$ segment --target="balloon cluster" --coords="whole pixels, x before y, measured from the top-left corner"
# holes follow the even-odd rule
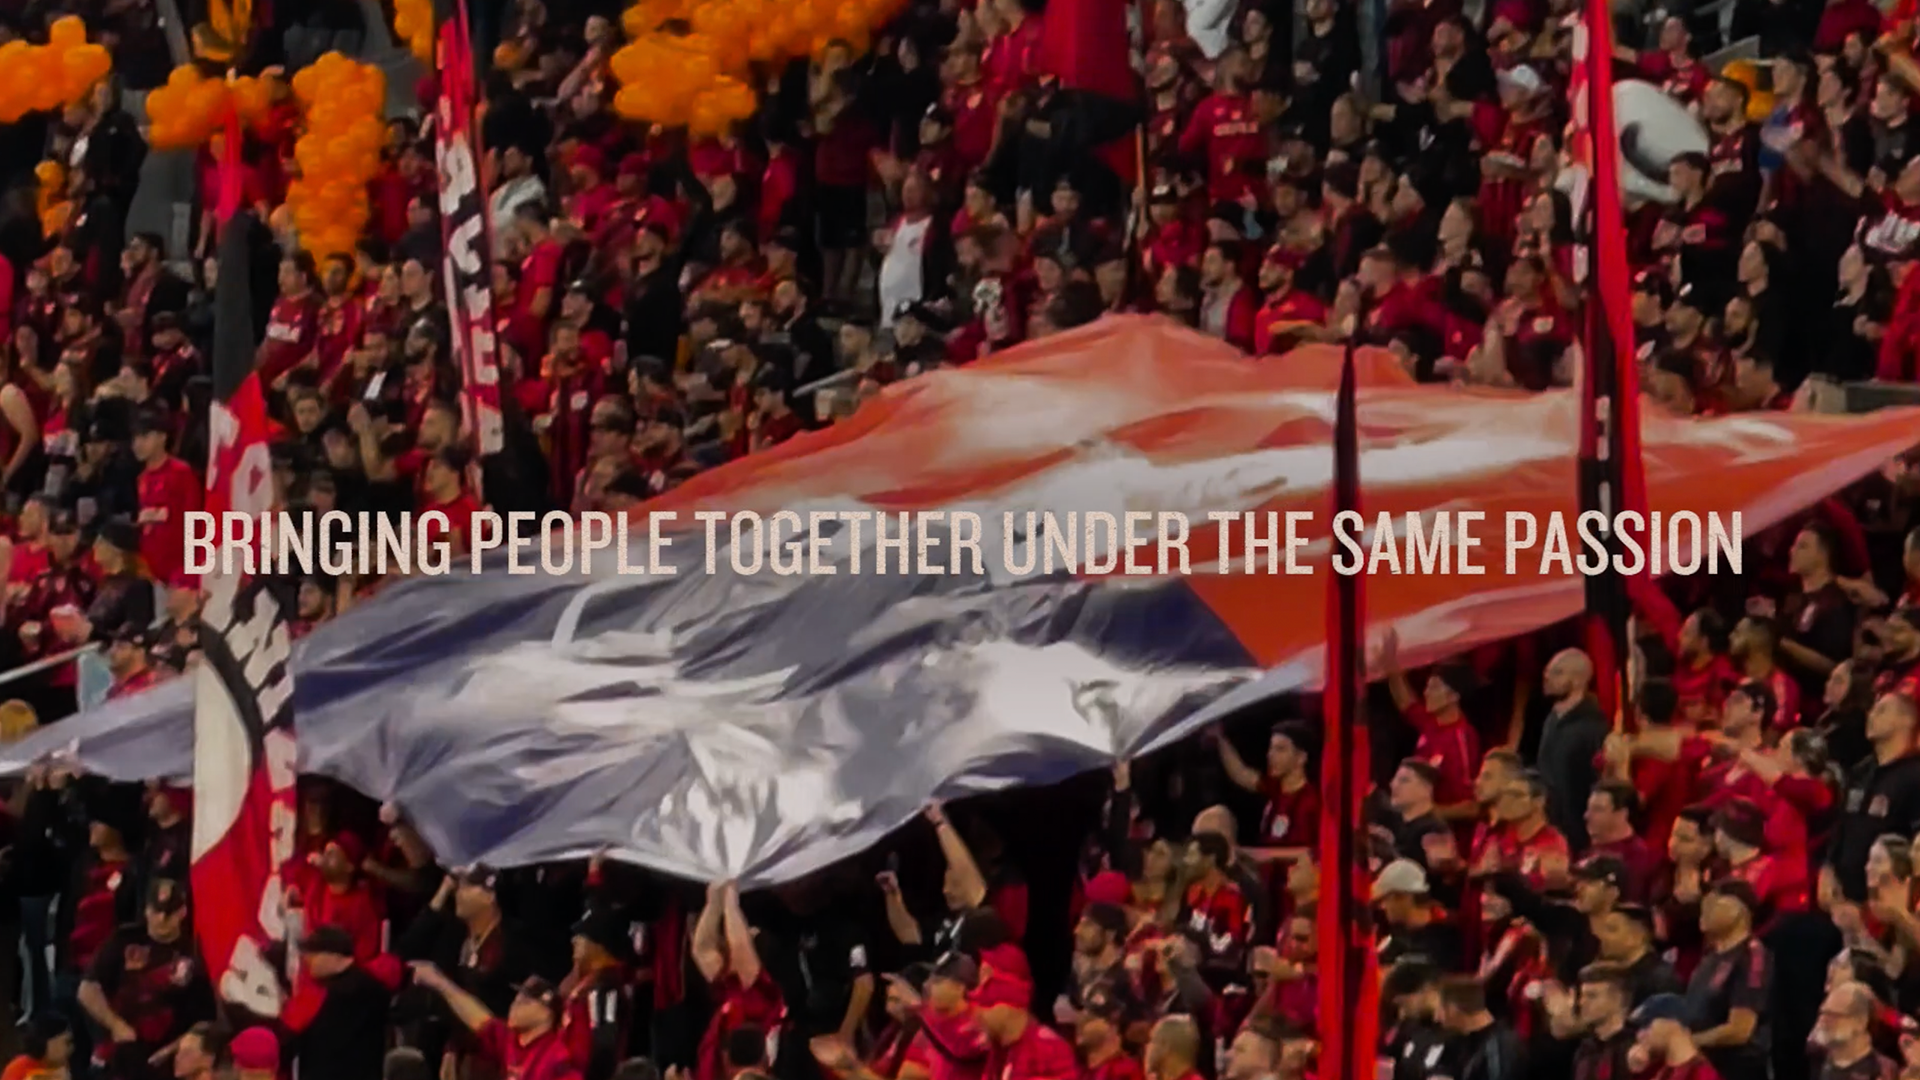
[[[383,119],[386,94],[385,76],[379,68],[354,61],[332,51],[292,77],[293,91],[305,110],[304,129],[293,150],[301,173],[290,185],[286,203],[303,248],[317,258],[352,252],[370,216],[368,185],[379,170],[387,131]]]
[[[411,54],[422,63],[430,65],[434,62],[434,16],[432,0],[394,0],[394,28],[397,35],[404,40]]]
[[[249,126],[257,126],[268,117],[274,94],[272,75],[207,77],[192,63],[174,68],[166,84],[149,93],[146,106],[149,123],[149,143],[156,149],[191,149],[205,144],[211,135],[223,127],[230,113]]]
[[[67,171],[59,162],[50,159],[41,161],[36,167],[36,211],[42,226],[42,236],[50,239],[63,231],[70,216],[72,207],[66,191]]]
[[[81,101],[112,69],[111,57],[104,46],[87,42],[85,22],[75,16],[65,16],[51,24],[48,45],[34,45],[17,39],[0,46],[0,124],[12,124],[28,112],[52,110]]]
[[[623,12],[622,23],[630,42],[611,57],[611,70],[621,85],[613,103],[616,113],[629,120],[688,127],[695,136],[716,135],[752,114],[758,101],[748,81],[751,64],[815,55],[836,39],[847,41],[856,53],[867,49],[872,29],[880,25],[902,5],[900,0],[642,0]]]

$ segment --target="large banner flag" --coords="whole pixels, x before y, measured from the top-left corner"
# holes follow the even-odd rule
[[[436,55],[438,86],[435,132],[436,155],[440,177],[440,205],[444,247],[442,265],[452,329],[451,351],[461,375],[463,420],[480,454],[499,453],[504,441],[491,274],[492,247],[488,197],[479,164],[483,159],[474,111],[475,92],[470,28],[464,0],[452,5],[439,5]]]
[[[1378,1005],[1377,962],[1371,916],[1369,863],[1361,844],[1367,835],[1364,808],[1370,773],[1369,725],[1365,722],[1366,648],[1363,579],[1355,575],[1327,575],[1325,674],[1322,694],[1324,725],[1320,783],[1324,809],[1320,822],[1321,891],[1316,924],[1321,945],[1320,1016],[1348,1018],[1322,1040],[1319,1075],[1325,1080],[1360,1080],[1375,1074]],[[1331,515],[1361,514],[1355,345],[1351,337],[1344,354],[1334,410]]]
[[[938,799],[1057,780],[1169,745],[1231,711],[1324,683],[1329,546],[1324,535],[1298,552],[1308,573],[1246,569],[1237,538],[1231,573],[1220,573],[1209,512],[1259,512],[1259,534],[1279,547],[1286,513],[1309,513],[1325,527],[1333,472],[1332,429],[1342,350],[1322,344],[1256,365],[1227,343],[1152,317],[1115,317],[889,387],[847,421],[710,471],[646,505],[691,527],[659,555],[676,573],[626,573],[602,550],[589,572],[510,574],[499,559],[479,573],[403,579],[298,641],[294,656],[302,768],[402,807],[446,863],[511,865],[607,854],[680,876],[757,886],[799,877],[864,849]],[[1583,578],[1541,564],[1545,535],[1510,563],[1502,557],[1507,515],[1575,515],[1576,396],[1417,385],[1384,349],[1355,354],[1365,514],[1417,515],[1431,531],[1442,513],[1481,512],[1476,549],[1442,544],[1456,571],[1401,573],[1367,594],[1365,618],[1375,636],[1392,627],[1410,669],[1577,616],[1584,609]],[[816,510],[974,511],[984,519],[983,562],[998,572],[1006,553],[991,547],[1005,514],[1044,510],[1181,512],[1192,522],[1190,572],[1122,576],[1091,564],[1028,575],[935,573],[889,560],[879,575],[874,530],[828,529],[817,572],[773,573],[773,554],[718,525],[713,568],[695,512],[793,512],[805,528]],[[1920,409],[1845,417],[1766,412],[1705,420],[1648,413],[1653,510],[1741,514],[1751,536],[1875,470],[1920,439]],[[0,775],[23,770],[49,751],[71,751],[89,772],[117,779],[181,775],[190,709],[185,691],[168,683],[0,747]],[[630,568],[649,561],[644,520],[628,547]]]
[[[202,659],[191,677],[193,814],[191,885],[195,930],[211,980],[221,998],[263,1019],[279,1016],[284,987],[271,952],[288,935],[282,870],[294,854],[296,760],[288,624],[280,605],[260,580],[215,572],[205,576],[200,644]],[[273,509],[268,413],[253,361],[256,346],[250,291],[252,252],[259,228],[246,211],[237,212],[237,184],[223,196],[216,296],[207,510],[258,515]],[[237,153],[238,131],[230,131],[226,146]],[[231,160],[223,171],[238,173]]]
[[[1571,160],[1584,181],[1575,188],[1576,211],[1584,242],[1575,259],[1575,275],[1585,294],[1582,350],[1579,482],[1581,510],[1603,512],[1609,521],[1620,511],[1646,512],[1647,502],[1639,416],[1640,386],[1634,348],[1618,134],[1614,124],[1612,18],[1608,0],[1586,0],[1573,40]],[[1586,642],[1594,665],[1602,707],[1611,715],[1621,711],[1629,609],[1629,582],[1614,572],[1588,578]],[[1616,551],[1621,545],[1608,529],[1607,542]]]

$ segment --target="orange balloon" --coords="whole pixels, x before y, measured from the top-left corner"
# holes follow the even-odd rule
[[[77,46],[86,44],[86,25],[78,16],[68,15],[56,20],[49,28],[49,39],[52,46],[62,52]]]

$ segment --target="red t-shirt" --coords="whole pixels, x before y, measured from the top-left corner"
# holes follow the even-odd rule
[[[728,1074],[724,1054],[724,1043],[734,1030],[747,1025],[757,1026],[767,1033],[770,1045],[776,1040],[779,1028],[785,1017],[785,1006],[779,988],[763,968],[752,985],[743,985],[733,973],[724,973],[710,985],[710,994],[718,1002],[701,1041],[693,1080],[725,1080]]]
[[[1678,717],[1705,726],[1717,726],[1728,693],[1742,681],[1738,671],[1726,656],[1714,654],[1705,664],[1681,663],[1676,665],[1671,681],[1679,702]]]
[[[204,486],[191,467],[177,457],[168,456],[156,465],[143,470],[136,481],[140,508],[141,551],[155,579],[163,583],[182,570],[184,563],[184,513],[201,510],[204,499]]]
[[[1548,871],[1557,866],[1563,870],[1570,864],[1570,849],[1565,837],[1550,825],[1544,825],[1528,837],[1522,839],[1514,828],[1501,829],[1494,840],[1500,847],[1502,865],[1515,867],[1532,889],[1541,890],[1549,889]]]
[[[318,340],[319,300],[311,293],[297,298],[284,297],[276,301],[272,307],[262,346],[261,380],[269,386],[282,375],[313,353]]]
[[[504,1065],[504,1080],[577,1080],[579,1074],[556,1028],[524,1044],[501,1019],[493,1018],[482,1026],[476,1034],[481,1051]]]
[[[1262,776],[1260,792],[1268,801],[1262,816],[1258,846],[1291,847],[1313,847],[1318,845],[1321,804],[1316,785],[1308,780],[1292,792],[1284,791],[1278,778]]]
[[[449,543],[451,556],[455,558],[462,558],[471,551],[473,527],[472,518],[483,509],[474,499],[464,493],[451,500],[434,504],[426,509],[430,511],[438,511],[446,515],[448,525],[428,524],[426,538],[429,545],[445,540]]]
[[[1413,756],[1434,766],[1441,774],[1435,799],[1443,807],[1473,800],[1472,780],[1480,765],[1482,753],[1478,731],[1457,711],[1451,722],[1442,722],[1421,703],[1416,702],[1406,712],[1407,721],[1420,733]]]
[[[1653,1074],[1650,1080],[1721,1080],[1720,1075],[1704,1057],[1696,1057],[1677,1066],[1663,1065]]]
[[[328,299],[318,312],[316,345],[319,356],[319,374],[323,380],[331,376],[344,360],[348,352],[358,343],[365,314],[364,305],[355,297],[343,296]]]
[[[355,959],[363,962],[370,961],[381,953],[382,926],[384,919],[379,902],[364,882],[356,882],[344,892],[337,892],[321,882],[316,874],[311,880],[311,892],[304,896],[304,922],[310,926],[337,926],[347,931],[353,941]]]
[[[1808,911],[1810,907],[1808,862],[1803,851],[1799,856],[1777,857],[1762,854],[1740,865],[1728,867],[1725,877],[1742,881],[1751,886],[1771,916]]]
[[[516,316],[531,321],[541,321],[533,312],[532,305],[537,293],[544,289],[552,290],[550,297],[549,316],[559,308],[558,280],[565,249],[556,241],[549,238],[536,245],[522,261],[521,274],[516,296]]]

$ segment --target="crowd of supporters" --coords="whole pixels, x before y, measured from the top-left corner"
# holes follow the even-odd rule
[[[466,448],[443,284],[431,130],[396,116],[364,243],[316,264],[285,230],[297,108],[245,148],[264,379],[276,425],[271,479],[287,508],[449,511],[458,545],[470,509],[628,509],[701,471],[846,418],[883,387],[1116,312],[1159,312],[1274,362],[1292,343],[1338,339],[1349,316],[1421,379],[1542,389],[1570,381],[1581,302],[1562,158],[1575,5],[1562,1],[1240,4],[1221,50],[1195,44],[1179,0],[1144,7],[1137,102],[1061,85],[1041,64],[1045,10],[1031,0],[914,4],[860,53],[841,43],[764,78],[761,111],[731,136],[703,141],[622,121],[611,110],[618,10],[580,0],[518,0],[499,13],[482,112],[509,451],[479,469]],[[1302,1080],[1330,1023],[1317,994],[1318,717],[1314,701],[1287,699],[1114,774],[942,811],[856,861],[770,891],[685,883],[603,862],[506,869],[441,866],[403,814],[316,779],[302,786],[288,1008],[270,1025],[219,1010],[192,944],[189,791],[112,785],[49,761],[12,790],[0,933],[21,946],[0,987],[24,1021],[22,1050],[5,1077],[560,1080],[813,1080]],[[1592,664],[1562,627],[1413,675],[1382,642],[1371,732],[1380,781],[1368,831],[1383,974],[1383,1067],[1397,1077],[1743,1080],[1920,1076],[1920,898],[1911,843],[1920,825],[1920,482],[1902,460],[1747,545],[1752,573],[1637,594],[1630,732],[1597,707]],[[1831,382],[1920,380],[1920,163],[1908,21],[1862,0],[1743,2],[1624,24],[1618,63],[1693,109],[1713,148],[1671,162],[1675,202],[1629,208],[1634,316],[1645,389],[1663,406],[1694,414],[1783,408]],[[211,181],[186,250],[126,228],[145,141],[110,90],[44,125],[47,155],[69,166],[74,210],[50,238],[18,188],[0,225],[0,479],[7,494],[1,668],[101,645],[120,696],[182,673],[194,660],[198,582],[184,572],[178,523],[201,499],[216,264]],[[50,664],[0,704],[0,735],[60,720],[76,707],[74,665]],[[378,590],[377,579],[286,581],[303,630]],[[1766,80],[1723,79],[1702,58],[1729,39],[1759,37]],[[32,5],[0,24],[29,35],[49,13]],[[106,13],[153,33],[139,0]]]

